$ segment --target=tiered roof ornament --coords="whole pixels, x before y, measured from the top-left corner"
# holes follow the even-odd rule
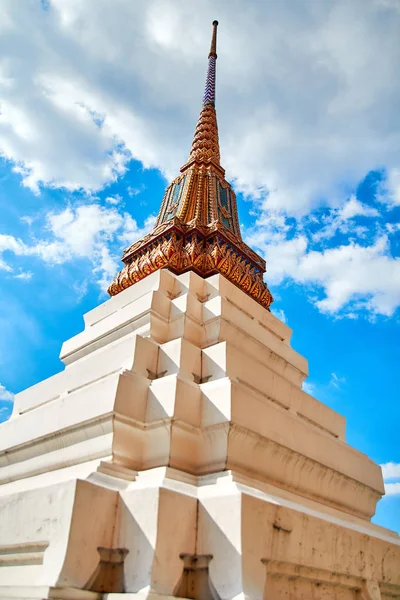
[[[274,300],[263,278],[266,268],[265,261],[243,242],[240,231],[235,193],[225,178],[225,172],[220,163],[219,139],[215,104],[217,21],[214,21],[211,46],[208,58],[208,68],[203,103],[188,160],[181,169],[180,175],[167,187],[157,219],[153,230],[125,250],[122,257],[124,266],[107,291],[113,296],[159,269],[166,267],[178,275],[191,269],[204,278],[219,272],[267,309]]]

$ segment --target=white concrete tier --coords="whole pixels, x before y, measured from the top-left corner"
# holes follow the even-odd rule
[[[204,280],[192,272],[177,277],[168,271],[159,271],[87,313],[83,332],[64,343],[61,354],[65,370],[17,395],[12,418],[0,426],[0,598],[100,598],[168,596],[206,598],[263,597],[281,600],[370,598],[400,597],[400,560],[398,536],[369,523],[383,490],[381,470],[366,456],[345,443],[345,419],[300,389],[307,374],[307,361],[290,347],[291,330],[220,275]]]
[[[0,598],[25,598],[92,599],[125,597],[145,598],[157,595],[180,597],[190,582],[204,592],[195,598],[263,598],[324,599],[400,598],[400,540],[395,534],[355,517],[349,518],[336,510],[320,511],[318,503],[300,500],[293,494],[284,494],[277,488],[231,472],[196,477],[168,468],[163,467],[139,473],[137,479],[118,492],[107,488],[106,478],[102,484],[86,481],[64,482],[0,498],[4,543],[0,548]],[[113,572],[109,571],[111,561],[101,561],[99,548],[114,553]],[[104,596],[92,583],[103,569]],[[361,595],[365,589],[377,589],[376,595]]]
[[[112,462],[134,471],[169,465],[197,475],[234,468],[321,502],[367,518],[374,514],[376,502],[383,493],[381,471],[368,458],[347,445],[344,439],[345,421],[342,417],[300,389],[307,370],[306,360],[290,349],[290,329],[220,275],[204,280],[192,272],[178,277],[161,270],[98,307],[85,317],[85,330],[64,344],[62,354],[67,365],[64,371],[17,395],[12,419],[1,427],[0,446],[0,483],[4,484],[87,461],[112,456]]]

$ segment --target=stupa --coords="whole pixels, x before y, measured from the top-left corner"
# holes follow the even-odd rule
[[[17,395],[11,419],[0,426],[0,599],[110,600],[155,598],[310,600],[392,600],[400,597],[400,537],[395,533],[370,522],[384,490],[381,471],[368,457],[345,443],[345,419],[301,389],[308,372],[307,361],[290,347],[291,330],[268,311],[273,298],[263,280],[265,261],[243,243],[240,233],[235,195],[220,164],[215,101],[215,79],[217,22],[214,21],[205,95],[189,159],[166,191],[154,230],[124,252],[122,269],[110,286],[110,299],[84,316],[84,331],[65,342],[60,353],[66,369]]]
[[[235,193],[225,178],[225,172],[220,163],[219,138],[215,105],[217,21],[214,21],[211,45],[208,57],[208,68],[203,102],[188,161],[182,166],[180,175],[167,187],[154,230],[125,250],[122,260],[126,265],[109,287],[110,296],[115,295],[159,269],[166,267],[177,275],[191,270],[204,278],[219,273],[223,275],[267,309],[272,302],[272,297],[262,277],[265,272],[265,261],[243,242],[239,225]]]

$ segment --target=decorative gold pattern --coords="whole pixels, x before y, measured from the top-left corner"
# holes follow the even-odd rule
[[[223,227],[217,223],[211,228],[181,223],[177,218],[164,231],[149,237],[146,244],[142,244],[139,249],[130,253],[131,258],[125,260],[125,266],[110,286],[109,291],[110,295],[115,295],[150,274],[161,268],[167,267],[174,272],[179,274],[189,270],[195,270],[201,276],[206,277],[219,272],[252,297],[267,309],[272,302],[272,297],[262,278],[264,269],[250,259],[251,251],[243,242],[239,245],[233,244]]]
[[[267,309],[274,300],[263,278],[266,262],[242,241],[238,218],[235,192],[224,177],[226,172],[220,165],[220,157],[217,118],[213,100],[215,91],[216,32],[218,23],[214,21],[212,45],[210,52],[205,97],[196,128],[188,161],[181,169],[181,174],[167,187],[154,229],[148,234],[125,250],[121,260],[126,264],[107,290],[112,297],[159,269],[167,268],[178,274],[192,269],[204,278],[219,272]]]
[[[193,141],[188,163],[193,161],[212,162],[219,166],[220,162],[219,142],[218,129],[216,113],[215,107],[210,104],[202,107],[196,128]]]

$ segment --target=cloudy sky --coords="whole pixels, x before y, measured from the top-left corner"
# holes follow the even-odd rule
[[[118,269],[120,252],[152,226],[168,179],[176,175],[187,157],[201,101],[212,20],[219,19],[217,96],[222,162],[238,193],[240,219],[246,241],[265,256],[268,265],[267,280],[276,299],[273,311],[294,329],[293,346],[309,358],[310,376],[305,389],[346,416],[348,441],[384,466],[388,494],[380,503],[375,521],[400,531],[400,461],[398,392],[400,276],[400,44],[400,3],[396,0],[252,0],[203,0],[197,3],[173,0],[0,0],[0,419],[10,416],[13,394],[62,369],[58,357],[61,343],[82,329],[82,314],[106,299],[105,288]]]

